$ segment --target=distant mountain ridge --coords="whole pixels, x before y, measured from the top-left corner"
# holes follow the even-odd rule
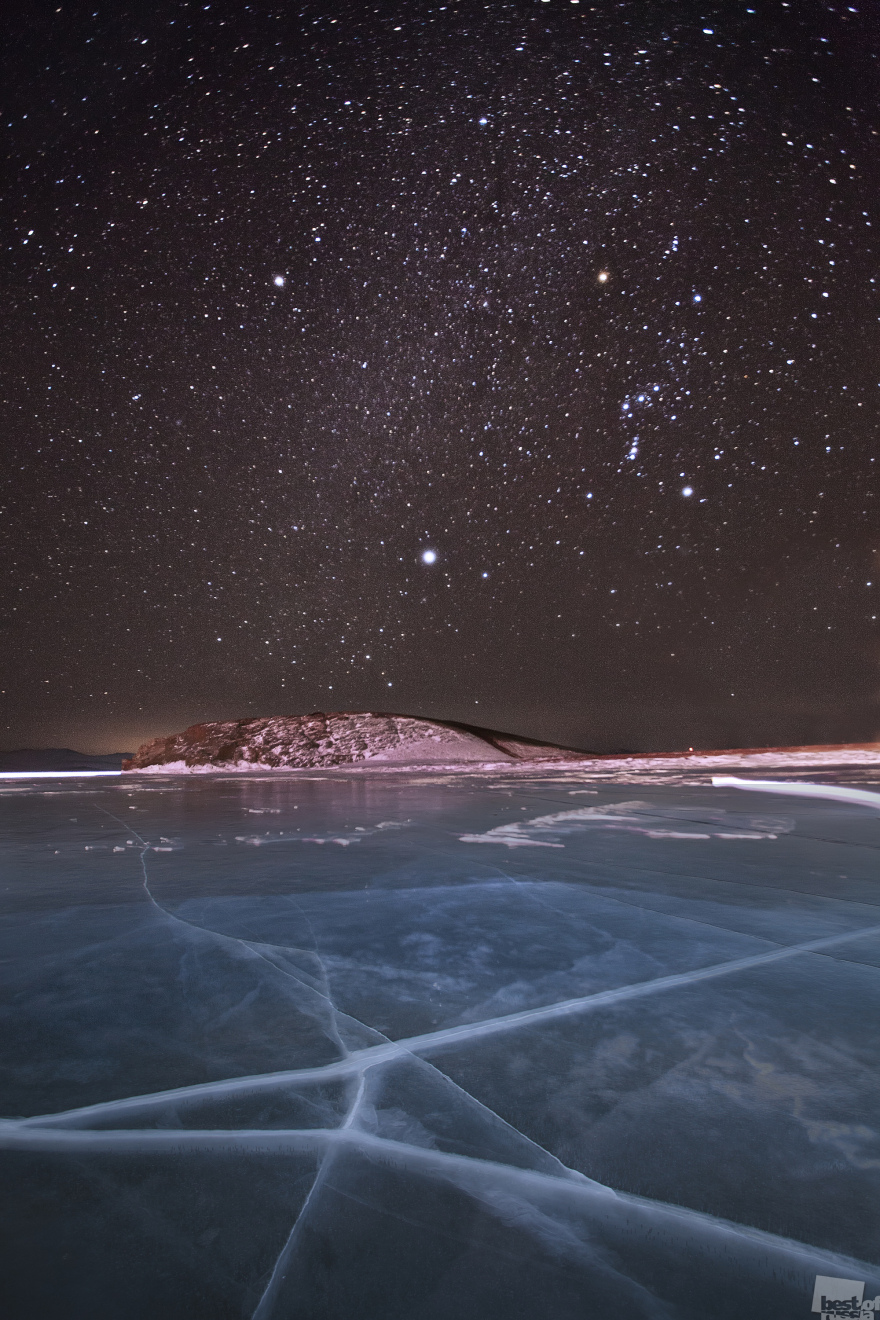
[[[433,764],[459,764],[464,762],[579,761],[588,753],[465,724],[377,712],[315,712],[308,715],[253,718],[193,725],[181,733],[147,743],[122,764],[125,771],[167,771],[291,769],[362,763]]]
[[[0,772],[78,771],[101,770],[121,770],[123,761],[133,756],[131,752],[119,752],[108,754],[88,754],[68,748],[45,748],[41,749],[20,749],[0,752]]]

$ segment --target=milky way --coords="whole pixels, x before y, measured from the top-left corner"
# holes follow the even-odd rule
[[[520,2],[278,8],[260,4],[26,5],[6,54],[7,137],[4,451],[9,459],[4,501],[6,744],[129,745],[199,719],[360,707],[455,718],[594,748],[706,746],[870,738],[877,735],[876,465],[880,389],[878,24],[869,5]]]

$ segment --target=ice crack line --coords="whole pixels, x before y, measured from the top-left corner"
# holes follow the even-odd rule
[[[142,1153],[159,1152],[184,1155],[194,1151],[260,1156],[301,1154],[322,1156],[330,1152],[357,1150],[386,1167],[409,1171],[416,1169],[448,1178],[483,1201],[492,1186],[544,1200],[549,1197],[557,1207],[590,1207],[609,1222],[616,1221],[629,1236],[641,1227],[655,1233],[661,1227],[685,1232],[690,1245],[714,1257],[728,1250],[733,1241],[789,1257],[786,1263],[814,1273],[817,1261],[835,1265],[827,1272],[832,1275],[845,1263],[874,1275],[874,1266],[755,1228],[720,1219],[700,1211],[617,1191],[567,1168],[563,1178],[537,1170],[399,1142],[354,1128],[256,1131],[226,1130],[175,1130],[83,1132],[31,1128],[24,1132],[13,1124],[1,1124],[0,1146],[39,1151]]]
[[[339,1148],[339,1143],[328,1142],[315,1178],[304,1202],[294,1221],[287,1239],[276,1260],[268,1282],[257,1306],[252,1315],[252,1320],[269,1320],[277,1301],[296,1248],[297,1241],[312,1204],[317,1198],[323,1185],[326,1181],[332,1161]],[[351,1129],[364,1096],[366,1084],[366,1072],[362,1072],[356,1093],[340,1130],[344,1133]]]
[[[287,967],[281,967],[264,953],[260,944],[239,937],[226,935],[186,920],[169,911],[157,902],[150,888],[145,857],[151,845],[132,828],[131,832],[142,846],[139,858],[143,877],[142,886],[151,905],[170,921],[198,933],[206,939],[212,939],[221,944],[226,943],[238,945],[304,990],[313,994],[324,1002],[329,1012],[329,1021],[325,1024],[327,1036],[337,1047],[342,1055],[346,1056],[349,1052],[339,1033],[336,1007],[329,993],[329,982],[323,962],[317,952],[317,945],[309,919],[303,915],[315,945],[314,956],[320,967],[323,989],[309,985]],[[126,829],[127,824],[104,807],[99,807],[101,811]]]
[[[407,1055],[423,1056],[464,1043],[649,996],[785,961],[805,954],[820,953],[851,941],[880,934],[880,924],[703,967],[595,993],[511,1014],[463,1024],[351,1052],[348,1057],[325,1065],[229,1079],[98,1104],[56,1114],[9,1121],[5,1126],[87,1126],[91,1120],[111,1116],[145,1114],[174,1100],[176,1104],[238,1094],[251,1094],[292,1084],[312,1084],[359,1075],[364,1069]]]

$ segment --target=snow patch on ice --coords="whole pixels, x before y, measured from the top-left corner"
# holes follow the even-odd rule
[[[591,827],[640,834],[652,839],[698,840],[721,839],[774,839],[793,828],[793,822],[782,819],[773,821],[774,830],[728,830],[706,832],[699,829],[680,830],[659,827],[652,822],[666,814],[680,820],[682,813],[679,808],[667,812],[640,801],[628,801],[604,806],[586,807],[504,824],[480,834],[459,835],[460,842],[498,844],[508,847],[565,847],[555,836]],[[713,823],[733,825],[737,823],[735,815],[731,820],[725,812],[708,811],[694,814],[708,814]],[[750,820],[748,824],[758,824]]]

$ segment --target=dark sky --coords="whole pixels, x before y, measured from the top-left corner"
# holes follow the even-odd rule
[[[878,534],[880,15],[878,4],[589,2],[294,4],[24,4],[5,52],[7,160],[3,326],[3,744],[123,748],[198,720],[360,707],[448,717],[593,748],[666,748],[874,738],[878,733]]]

